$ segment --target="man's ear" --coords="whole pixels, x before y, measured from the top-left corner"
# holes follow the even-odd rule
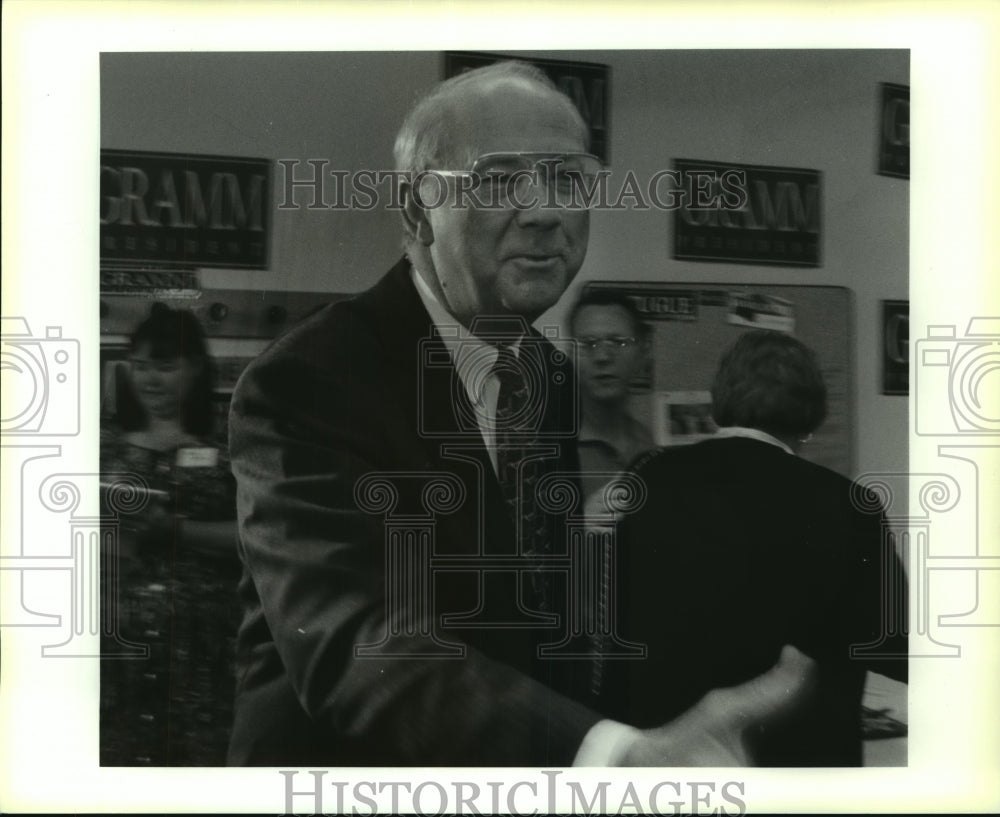
[[[400,196],[402,204],[401,214],[407,234],[417,242],[425,246],[430,246],[434,240],[433,230],[428,217],[428,211],[419,204],[412,183],[407,181],[400,184]]]

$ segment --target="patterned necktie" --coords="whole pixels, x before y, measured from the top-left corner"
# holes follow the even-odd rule
[[[546,515],[537,503],[536,486],[544,472],[545,457],[539,446],[538,430],[543,406],[542,383],[532,383],[526,361],[519,361],[509,344],[502,344],[493,370],[500,383],[496,414],[496,445],[497,473],[503,496],[518,534],[519,553],[532,560],[550,553]],[[545,578],[538,562],[531,574],[534,599],[540,610],[547,611],[550,606]]]

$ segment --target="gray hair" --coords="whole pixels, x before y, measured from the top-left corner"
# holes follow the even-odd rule
[[[571,99],[556,86],[542,70],[530,64],[518,61],[503,61],[463,73],[444,81],[416,104],[404,121],[395,141],[394,154],[397,170],[417,173],[442,163],[470,164],[477,152],[476,146],[455,144],[462,138],[454,121],[453,98],[461,91],[477,85],[485,85],[505,80],[531,84],[550,92],[580,130],[581,138],[586,147],[588,140],[588,132],[585,122]]]

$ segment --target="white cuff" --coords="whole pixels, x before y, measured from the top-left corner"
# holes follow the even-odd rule
[[[631,744],[641,737],[641,732],[636,728],[611,720],[602,720],[595,724],[586,734],[573,762],[573,767],[608,767],[619,766]]]

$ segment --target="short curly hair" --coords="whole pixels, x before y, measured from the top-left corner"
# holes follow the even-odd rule
[[[722,357],[712,385],[713,416],[719,427],[736,426],[754,428],[775,435],[807,435],[816,430],[825,420],[827,409],[827,392],[817,358],[813,351],[793,337],[776,331],[751,331],[742,335]]]

